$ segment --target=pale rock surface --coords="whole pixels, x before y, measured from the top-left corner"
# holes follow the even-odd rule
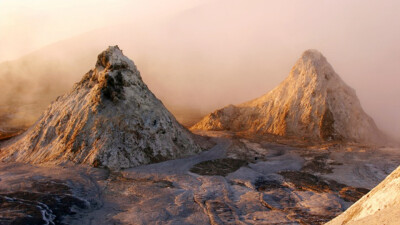
[[[267,94],[256,99],[236,106],[230,105],[211,113],[190,129],[195,130],[222,130],[241,131],[253,134],[268,134],[306,138],[314,140],[341,140],[361,142],[373,142],[379,140],[381,134],[374,122],[363,110],[354,90],[341,79],[321,53],[315,50],[307,50],[296,63],[287,78],[278,86]]]
[[[394,171],[388,177],[348,209],[342,214],[327,224],[328,225],[343,225],[347,224],[352,225],[360,224],[364,225],[371,224],[399,225],[400,217],[400,166]]]
[[[44,163],[48,162],[58,164],[71,161],[80,164],[88,164],[98,167],[104,167],[116,170],[181,157],[199,152],[200,148],[194,141],[191,133],[177,122],[174,117],[154,95],[142,80],[139,72],[133,62],[124,55],[117,45],[101,53],[94,69],[89,71],[73,88],[69,93],[59,97],[48,108],[41,117],[32,127],[16,140],[12,140],[0,147],[0,158],[4,161],[14,161],[34,163]]]

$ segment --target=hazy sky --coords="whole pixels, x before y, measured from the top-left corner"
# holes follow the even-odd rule
[[[46,45],[61,40],[89,31],[122,23],[133,22],[147,22],[156,21],[174,14],[189,7],[192,7],[203,1],[199,0],[0,0],[0,61],[14,59]]]
[[[143,78],[155,94],[164,101],[178,105],[190,106],[208,112],[228,104],[237,104],[257,97],[269,91],[281,82],[304,50],[312,48],[320,50],[347,84],[355,89],[366,112],[374,118],[378,126],[400,138],[400,12],[400,0],[216,0],[212,1],[196,0],[68,0],[0,0],[0,61],[14,59],[52,43],[74,37],[73,42],[69,41],[68,49],[62,47],[66,42],[54,47],[61,57],[79,57],[66,50],[77,49],[76,54],[90,48],[94,49],[88,64],[79,65],[87,71],[93,64],[96,54],[110,44],[118,44],[129,57],[133,59],[142,73]],[[78,81],[82,73],[71,78],[74,82]]]

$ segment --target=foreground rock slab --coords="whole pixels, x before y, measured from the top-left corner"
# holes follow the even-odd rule
[[[368,225],[377,224],[394,225],[399,224],[400,212],[400,167],[399,167],[394,171],[382,182],[348,209],[342,214],[327,224],[328,225]]]
[[[91,211],[96,210],[102,207],[101,198],[101,191],[94,178],[104,176],[105,172],[98,170],[92,170],[81,168],[39,167],[24,164],[12,163],[0,163],[0,224],[4,224],[23,225],[27,224],[34,225],[42,225],[69,224],[73,221],[79,220],[83,218]]]

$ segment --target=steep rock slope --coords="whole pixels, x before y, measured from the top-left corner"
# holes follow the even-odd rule
[[[236,106],[231,105],[211,113],[190,129],[197,130],[221,130],[244,131],[249,133],[270,134],[285,136],[294,136],[320,140],[337,140],[366,141],[377,140],[380,133],[374,122],[363,110],[354,90],[345,84],[320,52],[313,50],[307,50],[296,63],[287,78],[277,87],[260,98]]]
[[[12,140],[1,147],[0,158],[4,161],[16,161],[36,163],[43,163],[47,162],[60,163],[71,161],[75,163],[89,164],[112,169],[120,169],[179,157],[199,152],[201,148],[192,140],[192,134],[178,123],[173,116],[145,85],[134,63],[124,55],[118,46],[110,47],[99,55],[95,68],[84,75],[81,81],[74,86],[72,91],[58,98],[48,108],[37,122],[17,140]]]
[[[328,225],[346,225],[344,224],[354,225],[361,224],[359,225],[376,224],[395,225],[399,224],[400,212],[400,166],[394,171],[388,177],[348,209],[342,214],[327,224]]]

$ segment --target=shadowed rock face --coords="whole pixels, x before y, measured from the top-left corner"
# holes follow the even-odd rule
[[[247,163],[247,162],[243,160],[230,158],[221,158],[223,159],[218,159],[207,161],[202,162],[195,165],[190,169],[190,173],[191,172],[202,175],[217,176],[215,175],[225,176],[228,174],[237,170],[241,167],[248,164]]]
[[[26,132],[18,140],[7,143],[1,147],[0,158],[4,161],[15,161],[35,163],[59,163],[70,162],[108,168],[117,170],[189,155],[200,151],[200,147],[193,141],[191,133],[180,125],[173,116],[153,94],[142,80],[139,72],[133,62],[125,56],[118,47],[114,46],[99,54],[96,67],[85,74],[81,81],[74,86],[72,91],[60,97],[50,105],[39,120]]]
[[[322,116],[322,117],[320,125],[320,135],[321,139],[326,140],[340,139],[340,137],[339,136],[335,136],[334,121],[333,115],[329,108],[326,108],[325,112]]]
[[[381,135],[374,122],[363,110],[354,90],[347,85],[336,73],[323,55],[315,50],[307,50],[296,63],[287,78],[277,87],[265,95],[251,101],[236,106],[231,105],[211,113],[190,129],[197,130],[226,130],[244,132],[251,134],[271,134],[289,137],[293,136],[315,140],[329,141],[334,140],[340,140],[362,142],[378,142]]]

